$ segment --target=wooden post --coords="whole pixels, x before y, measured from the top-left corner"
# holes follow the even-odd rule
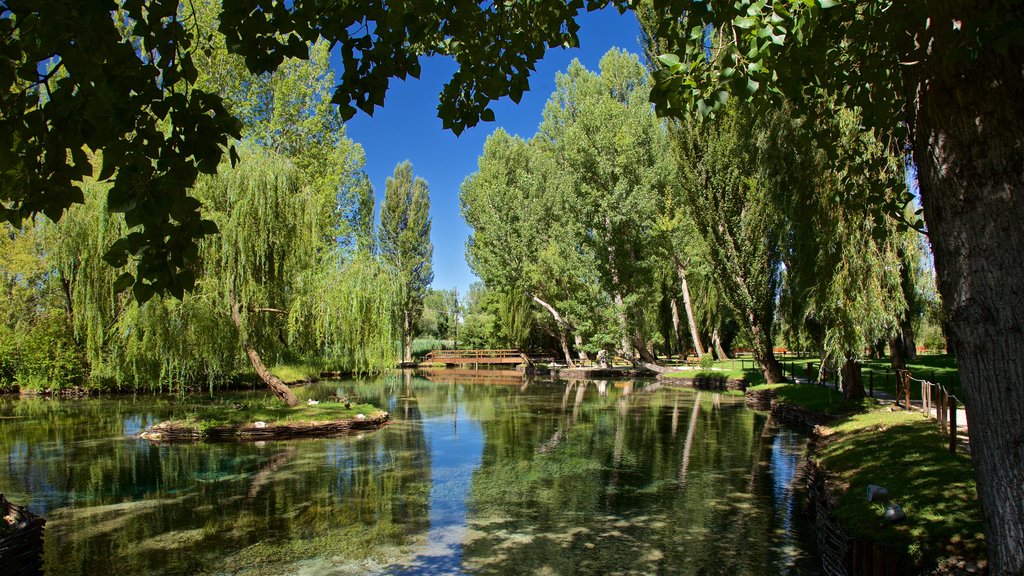
[[[923,380],[921,383],[921,392],[922,408],[927,416],[927,406],[925,401],[926,395],[926,388],[929,384]]]
[[[874,372],[873,370],[869,372],[869,396],[873,398],[873,387],[874,389],[873,380],[873,376]]]
[[[948,399],[944,390],[940,388],[939,391],[939,405],[937,410],[940,415],[940,428],[943,433],[947,432],[947,427],[946,429],[948,414],[947,409],[948,403]]]
[[[952,454],[956,452],[957,424],[956,405],[957,405],[955,397],[950,397],[949,408],[949,427],[950,425],[949,434],[949,450]]]
[[[904,385],[906,401],[906,408],[910,409],[911,405],[910,386],[910,373],[908,369],[906,372],[905,370],[903,375],[904,381]]]

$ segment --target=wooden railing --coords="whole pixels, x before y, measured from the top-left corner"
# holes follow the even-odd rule
[[[530,360],[521,350],[511,349],[478,349],[474,350],[433,350],[424,357],[426,362],[442,362],[448,364],[531,364]]]
[[[947,389],[940,384],[912,377],[910,370],[898,370],[900,387],[898,389],[897,404],[901,396],[905,396],[906,406],[910,407],[910,386],[919,384],[921,388],[921,394],[922,410],[928,418],[935,418],[943,434],[948,435],[949,452],[955,453],[957,444],[957,414],[958,400],[956,396],[949,393]]]

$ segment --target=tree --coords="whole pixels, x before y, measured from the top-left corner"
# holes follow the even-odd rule
[[[780,115],[755,120],[747,108],[735,107],[705,125],[677,125],[673,131],[679,161],[680,182],[689,212],[706,244],[715,285],[749,340],[755,360],[759,363],[769,383],[782,382],[782,366],[773,355],[775,310],[781,283],[781,245],[783,234],[783,214],[772,201],[787,184],[782,175],[788,167],[767,150],[777,147],[793,152],[792,147],[786,148],[785,118]]]
[[[672,54],[665,56],[652,98],[662,113],[688,117],[693,109],[711,113],[732,95],[752,98],[754,102],[775,103],[784,95],[810,115],[817,99],[835,99],[833,105],[862,111],[865,125],[886,145],[910,145],[918,172],[923,212],[935,260],[938,282],[952,330],[969,413],[973,456],[994,575],[1024,573],[1024,508],[1003,503],[1024,501],[1024,423],[1011,407],[1024,404],[1024,387],[1008,383],[1024,380],[1024,333],[1017,329],[1024,314],[1024,304],[1014,290],[1022,282],[1014,259],[1024,251],[1024,233],[1019,225],[1024,213],[1019,191],[1024,188],[1024,112],[1015,103],[1024,91],[1024,41],[1014,32],[1024,21],[1024,5],[1007,0],[984,2],[950,1],[930,4],[866,2],[657,2],[660,26],[657,35],[673,42]],[[705,57],[705,32],[709,29],[738,40],[726,57],[710,60]],[[903,202],[887,202],[882,189],[868,201],[900,216]]]
[[[863,109],[865,121],[885,143],[911,142],[937,273],[970,410],[972,444],[994,575],[1024,572],[1024,508],[1001,504],[1024,501],[1024,424],[1011,408],[1024,404],[1024,387],[1009,384],[1024,380],[1024,304],[1013,288],[1021,284],[1016,259],[1024,249],[1024,206],[1018,193],[1024,186],[1024,113],[1016,103],[1024,89],[1024,42],[1016,32],[1024,18],[1024,6],[1014,0],[917,3],[758,0],[657,2],[658,36],[674,43],[651,97],[662,113],[683,117],[695,110],[710,112],[733,94],[767,101],[784,94],[804,111],[805,87],[819,86],[842,107]],[[218,98],[200,90],[182,90],[196,76],[191,32],[177,15],[178,0],[125,1],[122,11],[112,2],[0,2],[0,88],[0,164],[7,172],[0,195],[3,218],[16,221],[42,211],[54,218],[83,197],[75,182],[94,170],[82,146],[104,151],[104,179],[116,176],[109,209],[126,213],[141,235],[133,246],[119,245],[117,257],[133,254],[140,262],[142,290],[182,293],[179,273],[199,236],[213,232],[188,205],[185,192],[200,172],[213,172],[237,126]],[[440,4],[434,11],[417,4],[279,4],[272,10],[255,9],[255,0],[232,0],[221,13],[220,28],[251,70],[261,73],[277,67],[286,56],[306,55],[306,43],[320,36],[339,45],[344,72],[334,94],[344,116],[382,104],[391,77],[418,76],[421,56],[449,54],[461,65],[443,92],[438,112],[455,131],[493,117],[488,102],[508,95],[515,102],[528,87],[528,75],[547,47],[576,45],[579,9],[607,6],[604,0],[466,4],[454,11]],[[706,60],[705,33],[716,29],[740,41],[727,59]],[[174,120],[170,131],[156,129],[166,117]],[[125,36],[124,30],[133,30],[139,43]],[[52,71],[58,68],[68,74],[59,80]],[[881,194],[870,201],[884,206]]]
[[[671,178],[672,164],[664,151],[667,146],[666,133],[652,113],[648,101],[649,84],[646,72],[635,56],[613,49],[600,60],[600,75],[589,71],[574,60],[567,72],[556,77],[556,91],[547,104],[537,138],[561,168],[560,187],[567,199],[565,204],[574,208],[579,234],[575,240],[592,252],[603,290],[612,297],[619,322],[620,348],[622,355],[632,357],[634,348],[643,362],[654,364],[656,359],[647,346],[648,318],[645,314],[655,301],[654,250],[653,233],[657,201]]]
[[[468,177],[461,187],[460,202],[464,219],[473,230],[466,247],[466,257],[471,268],[491,289],[502,292],[509,298],[516,292],[528,297],[551,315],[566,363],[573,366],[568,337],[575,329],[573,318],[566,313],[566,307],[581,294],[579,257],[574,249],[573,223],[565,220],[570,211],[556,188],[553,158],[534,142],[527,142],[498,129],[488,137],[478,164],[478,171]],[[502,330],[502,315],[498,315],[498,331]]]
[[[384,201],[381,211],[380,229],[378,235],[380,253],[385,262],[396,272],[405,295],[400,306],[404,347],[403,362],[412,362],[412,344],[416,323],[422,313],[423,301],[428,287],[433,280],[432,263],[432,252],[429,189],[426,181],[419,177],[414,178],[411,163],[406,161],[396,166],[393,175],[386,180]]]

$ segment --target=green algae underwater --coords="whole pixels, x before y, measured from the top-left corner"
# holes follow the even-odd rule
[[[800,512],[799,467],[807,443],[803,435],[775,426],[767,414],[749,410],[740,398],[690,390],[673,390],[645,381],[524,381],[518,385],[477,384],[431,375],[432,380],[406,373],[377,378],[324,382],[296,389],[302,401],[340,395],[359,398],[389,411],[393,422],[378,431],[336,438],[275,442],[159,445],[138,439],[138,432],[183,410],[175,397],[147,396],[70,400],[0,398],[0,450],[8,462],[0,468],[0,491],[47,519],[44,560],[47,574],[367,574],[742,574],[817,574],[811,535]],[[237,393],[230,399],[256,399],[263,393]]]

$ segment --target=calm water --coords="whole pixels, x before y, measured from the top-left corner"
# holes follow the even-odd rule
[[[395,376],[373,380],[327,382],[297,390],[302,400],[344,393],[387,407],[394,421],[385,429],[348,438],[245,444],[152,445],[133,436],[180,409],[173,398],[138,397],[72,401],[0,399],[0,491],[47,518],[45,563],[48,574],[641,574],[744,575],[816,573],[793,486],[805,439],[771,423],[766,415],[745,409],[742,399],[703,392],[664,389],[653,383],[592,381],[477,384],[464,378]]]

